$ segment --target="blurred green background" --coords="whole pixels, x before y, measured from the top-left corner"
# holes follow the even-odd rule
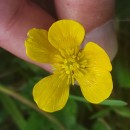
[[[130,130],[130,57],[129,59],[130,49],[130,0],[116,0],[116,15],[115,20],[116,22],[118,43],[119,47],[117,57],[112,61],[113,66],[113,70],[112,72],[114,85],[114,89],[111,98],[114,99],[118,99],[127,102],[127,106],[122,102],[113,104],[112,101],[109,106],[108,103],[99,105],[95,105],[87,103],[81,95],[78,87],[74,87],[71,91],[71,95],[67,104],[62,110],[51,114],[45,113],[41,111],[36,107],[32,97],[32,90],[35,83],[45,76],[50,74],[39,68],[34,65],[28,63],[21,60],[0,48],[0,56],[1,60],[0,65],[0,130],[74,130]]]

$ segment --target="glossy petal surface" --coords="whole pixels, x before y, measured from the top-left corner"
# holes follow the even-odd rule
[[[83,29],[82,25],[75,21],[71,20],[60,20],[56,22],[52,24],[53,25],[49,28],[48,35],[48,39],[53,46],[58,49],[62,49],[67,50],[65,49],[70,49],[74,48],[79,47],[79,46],[82,42],[84,38],[85,32],[84,27]]]
[[[81,60],[85,60],[83,59],[87,60],[86,68],[87,67],[99,67],[103,69],[105,69],[109,71],[113,70],[112,69],[112,66],[108,55],[107,54],[100,46],[95,43],[91,42],[87,43],[84,49],[81,53],[82,53],[82,57]]]
[[[86,70],[82,72],[78,73],[77,74],[76,78],[80,86],[82,92],[87,101],[91,102],[92,103],[99,103],[103,101],[109,97],[112,91],[113,87],[113,85],[111,75],[108,71],[104,70],[103,69],[94,67],[95,68],[89,68]]]
[[[49,43],[48,38],[48,34],[46,30],[38,29],[32,28],[34,29],[29,30],[28,34],[28,38],[25,42],[26,50],[26,54],[33,60],[37,62],[47,63],[51,63],[55,61],[53,59],[54,55],[58,53],[56,49]]]
[[[47,112],[52,112],[57,111],[63,108],[65,105],[67,101],[69,94],[69,85],[67,85],[67,81],[66,80],[68,79],[63,79],[59,78],[59,75],[52,75],[47,77],[46,77],[41,80],[34,86],[33,93],[34,99],[37,104],[39,108]]]

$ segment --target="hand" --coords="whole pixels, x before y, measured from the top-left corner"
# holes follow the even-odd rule
[[[32,61],[26,56],[24,42],[27,36],[27,32],[29,29],[34,27],[39,28],[48,29],[51,25],[56,19],[44,10],[29,0],[1,0],[0,5],[0,46],[6,50],[23,59],[27,61],[35,64],[47,70],[50,70],[50,66],[37,63],[36,63]],[[73,19],[80,22],[85,27],[87,35],[86,36],[86,41],[92,41],[98,43],[106,50],[112,60],[115,55],[117,50],[117,48],[115,34],[113,28],[112,22],[114,11],[114,0],[101,0],[99,1],[95,0],[89,1],[91,0],[55,0],[53,5],[51,2],[43,2],[46,3],[44,7],[48,7],[48,12],[52,8],[49,8],[55,5],[55,11],[56,9],[58,19]]]

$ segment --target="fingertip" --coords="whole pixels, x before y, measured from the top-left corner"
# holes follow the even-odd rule
[[[114,4],[114,0],[101,0],[99,1],[95,0],[89,1],[91,0],[55,0],[55,3],[57,12],[59,19],[72,19],[77,21],[81,23],[85,28],[87,32],[88,32],[94,28],[98,26],[99,26],[107,21],[112,18],[114,13],[114,9],[115,5]]]
[[[91,41],[96,43],[100,45],[107,53],[112,61],[116,55],[118,47],[117,44],[117,40],[116,33],[114,25],[115,21],[113,19],[111,20],[110,20],[104,24],[94,29],[87,34],[86,35],[84,41],[82,45],[82,47],[84,47],[86,43]]]

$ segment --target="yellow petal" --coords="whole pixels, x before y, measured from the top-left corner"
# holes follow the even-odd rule
[[[48,34],[46,30],[38,29],[32,28],[34,29],[29,30],[28,35],[28,39],[25,41],[26,53],[28,57],[37,62],[48,63],[52,63],[53,61],[54,54],[58,53],[57,52],[55,48],[49,43],[48,38]]]
[[[98,68],[94,67],[96,68],[89,68],[84,72],[82,74],[80,73],[77,74],[76,79],[78,82],[81,88],[81,90],[83,94],[86,99],[87,100],[92,103],[99,103],[103,101],[109,97],[112,91],[113,87],[112,79],[111,76],[110,72],[107,71],[100,68]]]
[[[33,93],[34,99],[37,104],[39,108],[47,112],[54,112],[59,110],[63,108],[65,105],[67,101],[69,94],[69,85],[67,85],[67,81],[66,80],[68,79],[63,79],[59,78],[59,75],[53,75],[49,76],[45,78],[44,78],[38,82],[35,86],[33,90]]]
[[[81,53],[82,55],[81,62],[83,59],[87,60],[87,65],[85,66],[90,67],[100,67],[109,71],[113,70],[112,69],[112,66],[108,55],[107,54],[100,46],[95,43],[91,42],[90,42],[88,43],[87,43],[83,51]]]
[[[67,48],[71,49],[74,48],[78,46],[79,48],[79,46],[82,42],[84,38],[85,32],[85,31],[82,25],[79,23],[73,20],[60,20],[56,22],[52,24],[53,25],[49,28],[48,35],[48,39],[53,46],[58,49],[69,49]]]

